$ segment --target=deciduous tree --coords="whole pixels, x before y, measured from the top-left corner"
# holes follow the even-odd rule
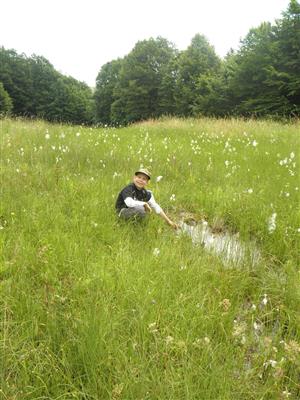
[[[159,91],[162,81],[164,73],[170,61],[174,56],[175,48],[166,39],[159,37],[154,39],[145,40],[137,43],[132,51],[123,60],[118,83],[114,89],[114,94],[115,100],[112,106],[112,120],[116,122],[127,123],[159,116],[160,115],[159,102]]]

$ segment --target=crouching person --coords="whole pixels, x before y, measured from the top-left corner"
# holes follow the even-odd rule
[[[116,209],[119,217],[123,219],[144,219],[147,213],[151,213],[153,209],[168,225],[174,229],[178,228],[177,224],[172,221],[165,213],[159,205],[157,204],[151,191],[145,189],[151,177],[150,172],[146,169],[140,169],[133,175],[133,182],[122,189],[117,198],[116,205]]]

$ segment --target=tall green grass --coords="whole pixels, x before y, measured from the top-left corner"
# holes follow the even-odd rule
[[[0,299],[1,310],[0,339],[0,399],[222,399],[300,399],[300,329],[299,249],[300,227],[299,204],[299,123],[284,124],[270,121],[215,120],[211,119],[150,121],[125,128],[114,129],[51,125],[45,122],[2,119],[0,123],[1,135],[1,236]],[[114,205],[117,194],[131,179],[133,172],[141,165],[151,168],[154,176],[149,186],[158,202],[175,221],[179,221],[182,212],[192,213],[196,219],[206,218],[209,224],[239,235],[244,242],[255,241],[262,255],[260,264],[254,267],[246,262],[242,266],[229,268],[217,257],[192,244],[188,237],[175,234],[161,219],[153,215],[145,223],[136,225],[121,223],[115,216]],[[164,176],[158,183],[156,176]]]

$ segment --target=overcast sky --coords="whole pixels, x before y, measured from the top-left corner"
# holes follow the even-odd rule
[[[58,71],[94,86],[96,77],[102,65],[118,57],[122,57],[130,52],[138,40],[161,36],[174,43],[179,50],[186,49],[196,32],[203,34],[215,48],[217,54],[223,58],[230,48],[237,49],[241,38],[245,37],[251,27],[256,27],[263,21],[274,22],[288,6],[290,0],[142,0],[0,0],[1,19],[0,28],[0,44],[6,48],[13,48],[19,53],[42,55],[50,61]]]

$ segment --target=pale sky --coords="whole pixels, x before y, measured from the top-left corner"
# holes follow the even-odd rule
[[[238,49],[240,39],[244,38],[250,28],[256,27],[263,21],[273,22],[281,17],[281,13],[287,9],[290,0],[147,0],[0,0],[1,19],[0,28],[0,45],[31,57],[33,53],[43,56],[49,60],[57,70],[64,74],[85,82],[91,86],[95,86],[96,77],[102,65],[129,53],[138,41],[154,37],[161,36],[174,43],[177,49],[182,50],[186,49],[197,32],[204,35],[220,57],[224,57],[230,48]]]

